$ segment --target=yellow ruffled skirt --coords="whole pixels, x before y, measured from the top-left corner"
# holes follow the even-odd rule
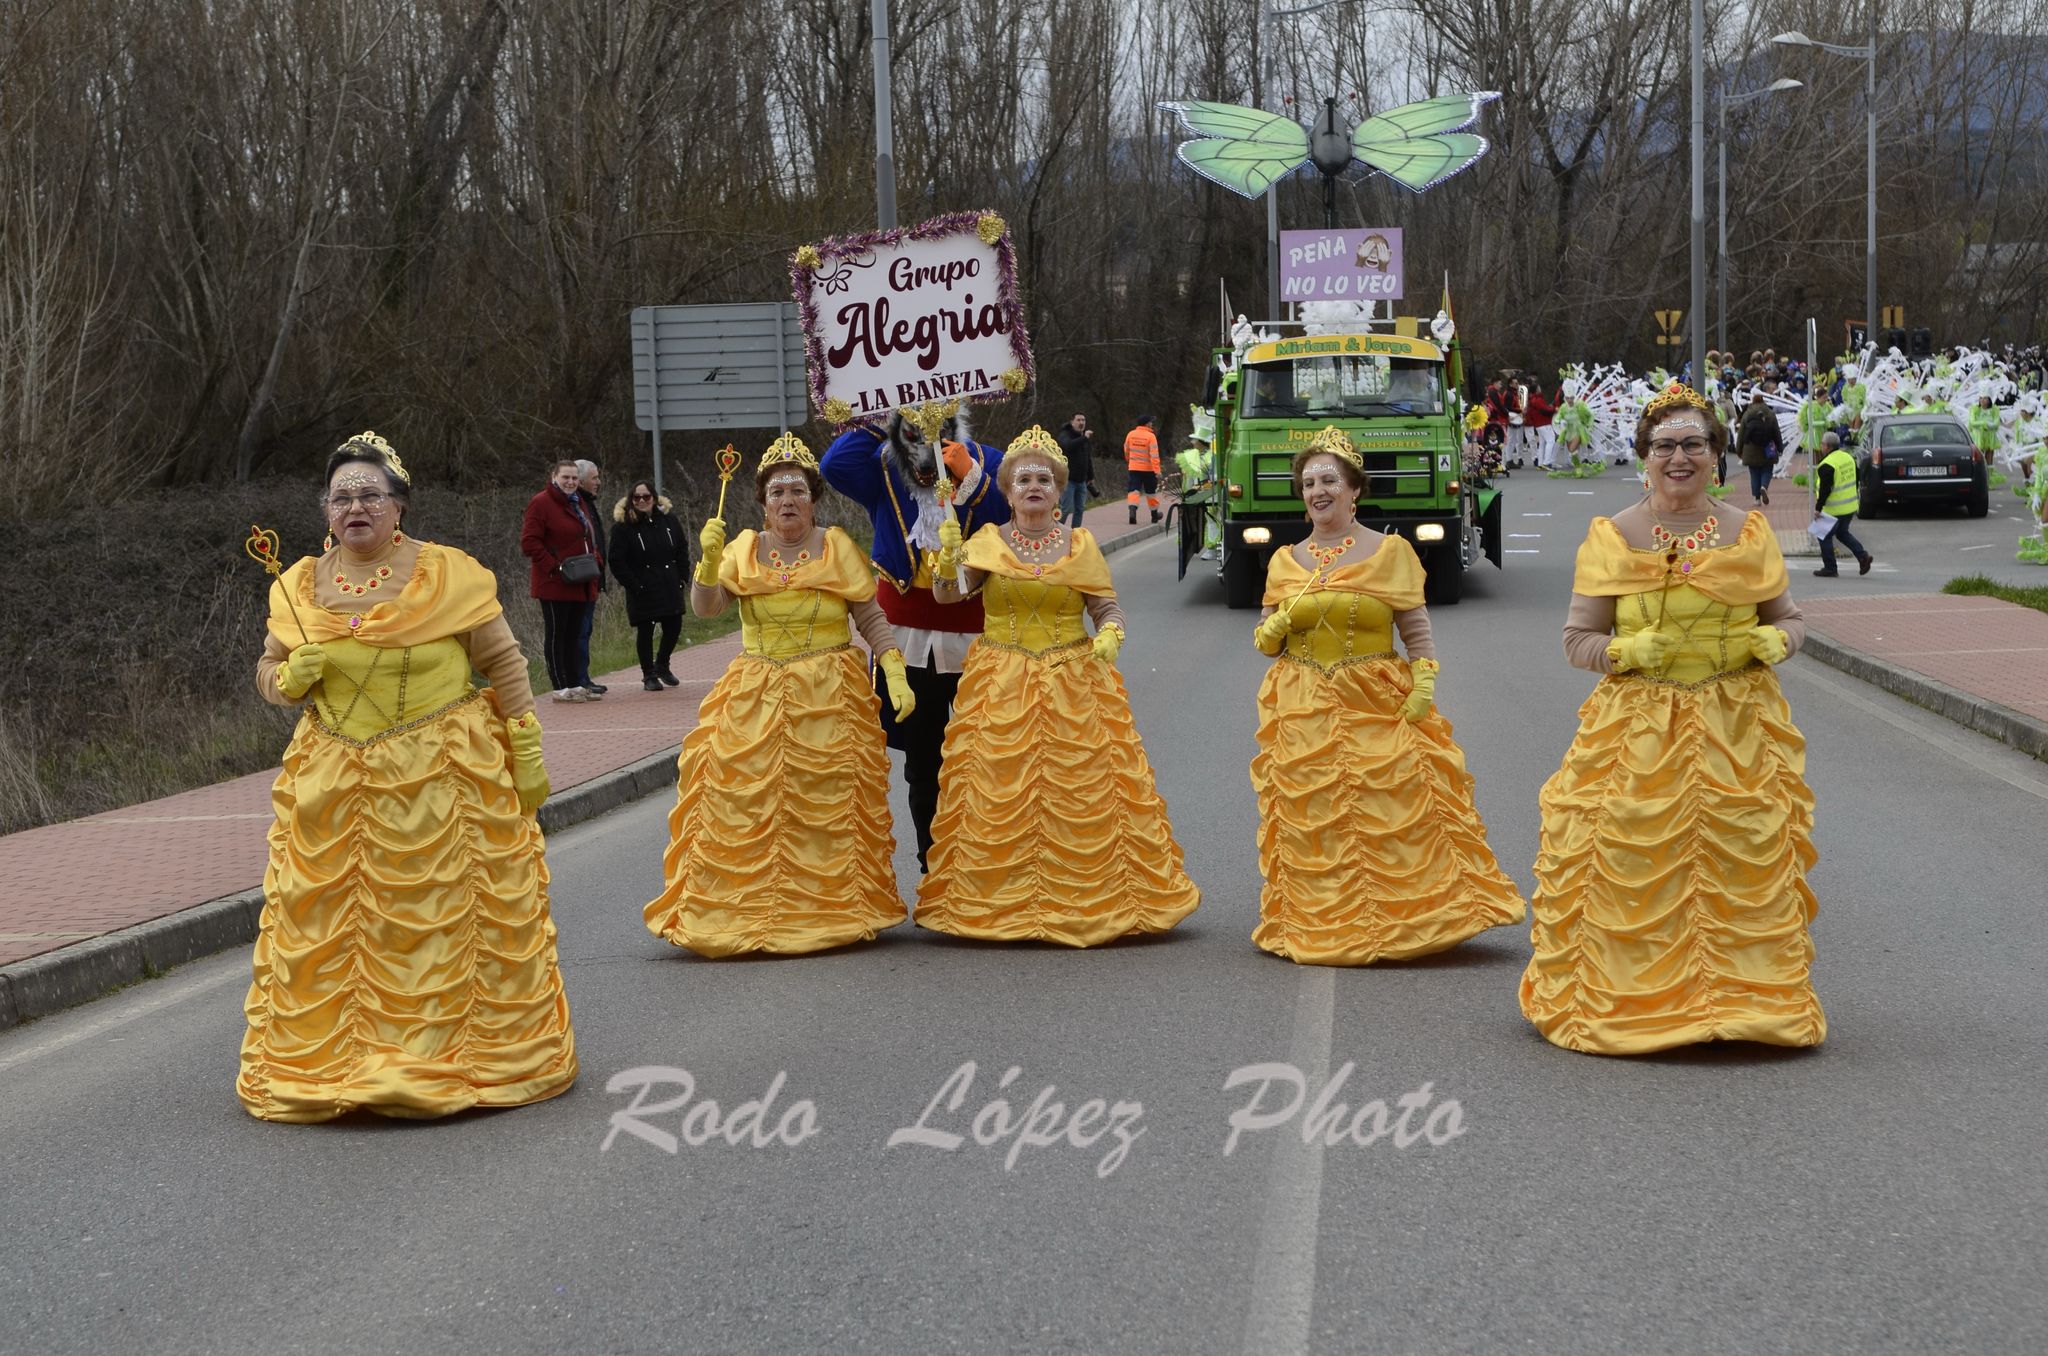
[[[542,1100],[567,1090],[579,1070],[549,909],[543,837],[533,818],[520,810],[499,721],[484,697],[473,694],[413,728],[362,746],[326,733],[309,716],[301,721],[272,792],[275,811],[237,1092],[250,1114],[275,1121],[321,1122],[360,1108],[395,1117],[431,1118],[478,1106],[513,1106]]]
[[[1427,955],[1526,916],[1523,900],[1496,863],[1473,799],[1474,783],[1448,721],[1436,711],[1412,725],[1398,714],[1412,686],[1406,663],[1387,657],[1356,660],[1328,670],[1282,657],[1272,664],[1259,690],[1259,751],[1249,769],[1260,811],[1259,848],[1264,885],[1254,944],[1299,963],[1360,965]]]
[[[1811,844],[1813,797],[1803,778],[1804,747],[1771,669],[1758,665],[1692,688],[1614,676],[1601,681],[1580,710],[1580,728],[1560,768],[1543,788],[1531,959],[1519,989],[1522,1010],[1550,1042],[1593,1054],[1639,1054],[1710,1040],[1746,1040],[1789,1046],[1820,1044],[1827,1028],[1810,979],[1813,950],[1808,926],[1818,907],[1804,876],[1817,857]]]
[[[742,653],[701,703],[698,724],[684,740],[678,763],[678,798],[670,814],[662,896],[647,905],[643,915],[651,932],[709,958],[752,952],[808,953],[866,940],[906,919],[896,887],[888,793],[889,765],[875,696],[862,654],[850,646],[781,663]]]
[[[1038,940],[1086,948],[1130,934],[1170,930],[1198,906],[1200,893],[1184,872],[1183,859],[1134,725],[1121,676],[1113,666],[1094,659],[1086,641],[1037,656],[979,639],[968,654],[946,735],[929,871],[919,890],[918,925],[960,936],[1002,941]]]

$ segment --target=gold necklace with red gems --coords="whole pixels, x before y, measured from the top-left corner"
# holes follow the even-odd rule
[[[1336,560],[1356,544],[1356,537],[1348,535],[1336,546],[1319,546],[1312,541],[1304,540],[1304,547],[1317,564],[1316,574],[1327,574]]]
[[[386,581],[392,578],[393,572],[389,564],[385,563],[377,566],[371,576],[360,583],[351,582],[338,566],[333,581],[340,593],[346,596],[362,597],[383,587]],[[394,531],[392,542],[394,548],[401,542],[402,535]]]
[[[1055,521],[1047,533],[1039,538],[1027,538],[1013,522],[1007,531],[1020,562],[1028,565],[1034,578],[1041,577],[1045,568],[1044,558],[1046,554],[1058,548],[1064,536],[1063,525]],[[1031,559],[1025,559],[1027,552]]]
[[[1721,544],[1717,518],[1711,513],[1695,528],[1683,533],[1674,533],[1664,526],[1654,507],[1650,506],[1653,523],[1650,533],[1654,548],[1666,554],[1667,576],[1674,566],[1679,574],[1689,574],[1692,567],[1691,557],[1701,551]]]
[[[806,546],[800,549],[793,560],[785,560],[780,549],[771,545],[768,549],[769,566],[777,575],[778,581],[784,588],[790,584],[793,572],[812,560],[811,550]]]

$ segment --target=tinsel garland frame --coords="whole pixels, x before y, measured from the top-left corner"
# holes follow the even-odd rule
[[[826,398],[824,350],[811,290],[815,276],[829,261],[852,257],[907,240],[924,241],[969,234],[994,247],[998,262],[999,304],[1009,324],[1008,336],[1016,365],[1003,374],[1003,391],[972,397],[976,403],[995,403],[1023,390],[1035,379],[1035,366],[1026,323],[1014,249],[1006,224],[998,214],[985,210],[946,214],[909,226],[828,238],[816,244],[802,246],[791,255],[790,271],[792,287],[804,331],[807,374],[813,406],[836,429],[854,421],[851,409],[844,401]]]

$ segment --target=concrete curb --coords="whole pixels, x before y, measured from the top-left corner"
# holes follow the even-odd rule
[[[118,988],[153,977],[175,966],[254,941],[264,900],[260,886],[18,962],[0,966],[0,1031],[98,998]],[[674,785],[679,744],[570,788],[544,804],[538,817],[543,832],[551,835]],[[1129,531],[1099,545],[1105,554],[1167,532],[1166,522]]]
[[[1956,723],[1999,740],[2035,758],[2048,761],[2048,724],[2000,704],[1951,688],[1931,678],[1838,643],[1809,628],[1801,653],[1899,696]]]
[[[264,897],[260,886],[0,967],[0,1031],[93,1000],[124,986],[159,975],[173,967],[254,941]],[[538,816],[544,833],[556,833],[674,784],[678,745],[622,768],[578,784],[544,804]]]

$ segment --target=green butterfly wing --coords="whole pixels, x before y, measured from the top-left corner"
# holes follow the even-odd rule
[[[1308,160],[1309,146],[1306,129],[1290,119],[1248,107],[1205,101],[1166,101],[1158,106],[1176,115],[1187,132],[1204,139],[1183,142],[1176,151],[1181,161],[1211,181],[1249,198],[1261,197],[1273,183],[1298,168]]]
[[[1485,104],[1501,97],[1497,92],[1483,91],[1462,95],[1443,96],[1404,105],[1366,119],[1352,133],[1353,150],[1357,158],[1411,190],[1421,192],[1457,174],[1477,161],[1490,146],[1485,137],[1460,130],[1476,120]]]

